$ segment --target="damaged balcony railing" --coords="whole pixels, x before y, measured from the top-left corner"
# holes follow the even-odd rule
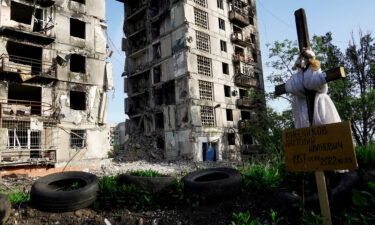
[[[1,71],[6,72],[18,73],[24,81],[34,77],[38,77],[56,78],[56,66],[52,62],[48,62],[36,59],[28,58],[19,56],[2,54],[0,57],[2,65],[1,66]]]
[[[258,82],[256,78],[242,74],[240,73],[235,76],[235,83],[237,86],[248,87],[258,87]]]
[[[0,150],[0,167],[9,166],[35,165],[52,165],[56,163],[56,150],[51,150],[31,149],[10,149],[6,150]]]
[[[53,106],[47,103],[35,101],[22,100],[10,99],[0,99],[0,123],[2,118],[11,117],[29,117],[33,115],[42,116],[48,115],[51,116],[53,115]]]
[[[234,32],[236,33],[232,33],[231,37],[231,41],[238,44],[247,47],[245,46],[250,46],[252,44],[251,39],[249,36],[245,37],[242,33],[238,32]]]
[[[250,14],[248,8],[248,7],[243,8],[237,7],[232,7],[232,8],[229,13],[229,20],[234,23],[243,27],[250,25],[250,20],[249,18]]]
[[[254,63],[252,59],[248,57],[247,57],[242,53],[237,53],[233,55],[233,62],[235,63],[239,63],[241,62],[253,65]]]

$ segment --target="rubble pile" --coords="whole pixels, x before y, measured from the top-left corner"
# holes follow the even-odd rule
[[[151,162],[162,162],[165,158],[163,149],[157,147],[157,137],[153,136],[148,136],[141,134],[137,135],[130,135],[128,139],[125,143],[124,149],[122,150],[115,151],[114,161],[119,162],[132,162],[140,160],[145,160]]]

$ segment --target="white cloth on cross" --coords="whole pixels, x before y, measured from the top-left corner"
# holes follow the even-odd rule
[[[314,107],[313,125],[320,125],[341,122],[340,117],[336,109],[334,104],[331,99],[327,94],[328,88],[325,78],[326,74],[320,70],[314,70],[309,68],[305,71],[300,71],[295,74],[287,81],[285,86],[286,92],[294,94],[294,99],[292,105],[293,114],[296,128],[308,127],[310,126],[307,106],[305,94],[305,89],[312,90],[316,91]]]

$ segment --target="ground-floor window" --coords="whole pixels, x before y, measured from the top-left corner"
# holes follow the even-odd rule
[[[86,130],[71,130],[70,137],[70,144],[71,148],[82,148],[86,146]]]

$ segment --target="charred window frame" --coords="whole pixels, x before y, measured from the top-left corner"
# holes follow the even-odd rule
[[[70,57],[70,71],[72,72],[81,73],[85,74],[86,72],[86,57],[85,57],[81,55],[76,54],[72,54]]]
[[[154,67],[153,70],[153,84],[156,84],[161,82],[162,72],[160,64],[159,66]]]
[[[252,56],[254,63],[258,63],[258,59],[257,54],[254,50],[252,53]]]
[[[155,114],[155,126],[156,130],[164,130],[164,116],[163,112],[158,112],[160,113]]]
[[[77,38],[86,39],[86,23],[80,20],[72,18],[70,18],[70,36],[77,37]]]
[[[74,91],[70,91],[70,108],[74,110],[86,110],[86,93],[84,92]]]
[[[82,148],[86,147],[86,130],[71,130],[70,137],[70,147],[74,149],[75,148]]]

